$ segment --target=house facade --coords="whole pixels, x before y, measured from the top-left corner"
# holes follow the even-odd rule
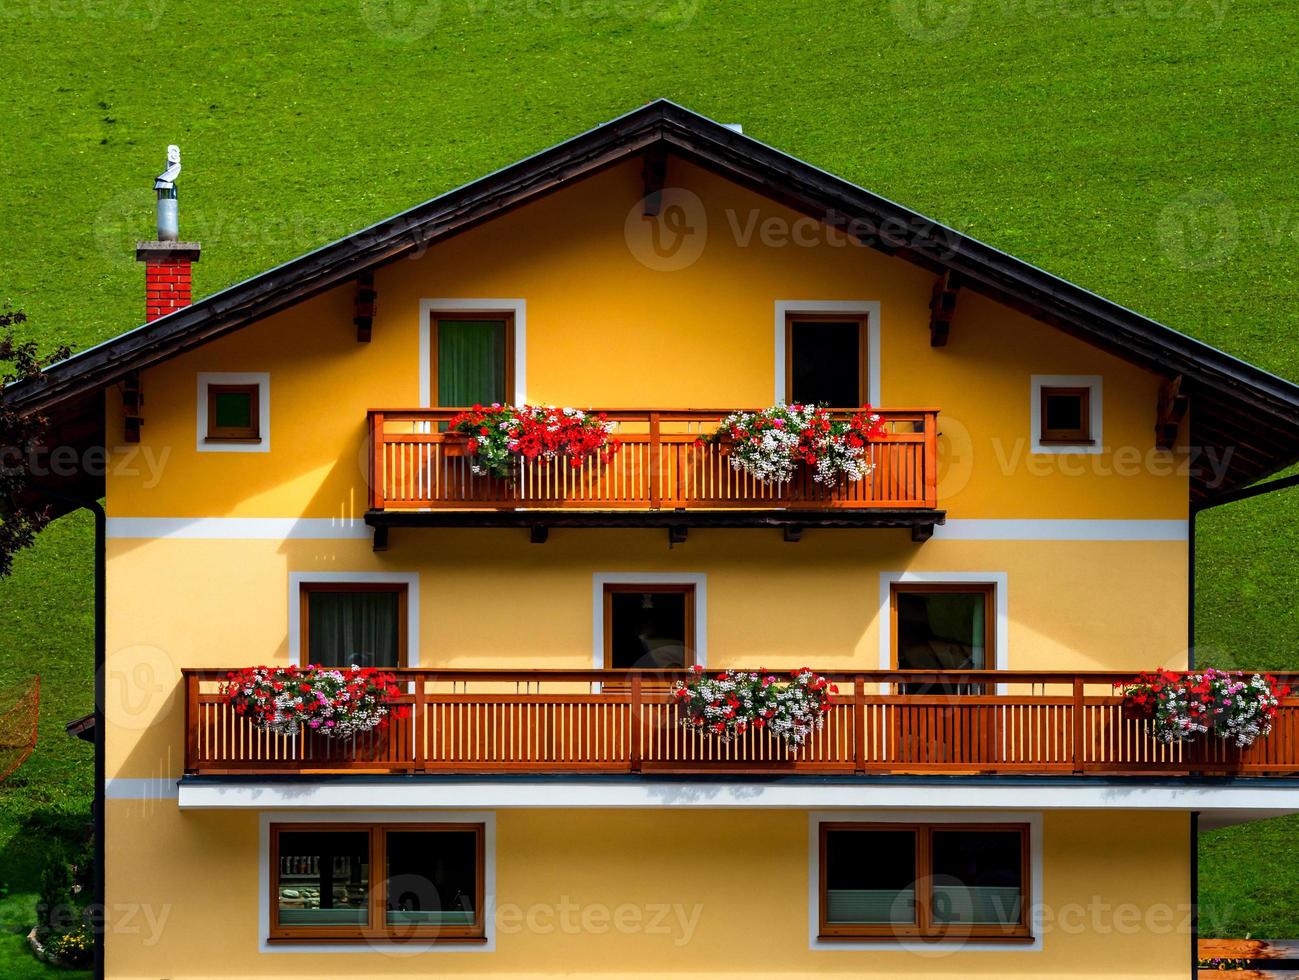
[[[1241,751],[1214,740],[1164,746],[1123,710],[1113,686],[1144,670],[1190,666],[1193,512],[1285,466],[1299,451],[1299,390],[675,105],[660,102],[226,291],[188,305],[193,245],[141,245],[155,299],[176,310],[59,366],[18,394],[71,441],[108,448],[103,749],[105,972],[112,977],[726,974],[1186,976],[1193,966],[1195,829],[1298,810],[1299,704],[1284,700],[1272,735]],[[260,732],[221,693],[229,672],[251,666],[351,665],[395,670],[403,717],[354,740]],[[733,410],[818,401],[839,412],[872,405],[882,418],[864,479],[822,486],[805,467],[783,486],[752,479],[715,431]],[[693,667],[787,673],[808,666],[837,686],[821,728],[796,750],[756,730],[728,742],[686,724],[671,687]],[[496,402],[606,410],[620,447],[610,460],[573,465],[521,463],[510,480],[476,475],[471,447],[447,428],[457,408]]]

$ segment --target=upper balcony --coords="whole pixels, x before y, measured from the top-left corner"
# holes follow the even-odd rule
[[[418,774],[710,774],[714,775],[883,774],[1138,776],[1282,776],[1299,774],[1299,697],[1283,699],[1271,734],[1243,750],[1218,737],[1168,745],[1155,739],[1142,719],[1129,716],[1112,686],[1134,675],[1106,672],[946,671],[826,672],[837,687],[820,730],[794,752],[767,733],[754,730],[729,743],[687,726],[669,686],[685,672],[608,670],[398,670],[409,714],[382,729],[350,739],[270,734],[235,712],[220,691],[226,671],[185,668],[185,773],[210,776],[339,773]]]
[[[765,484],[732,467],[727,445],[708,440],[731,410],[604,410],[622,447],[607,464],[590,461],[578,468],[521,460],[513,481],[473,473],[465,437],[444,431],[457,408],[370,411],[372,500],[367,520],[379,536],[392,526],[415,525],[471,526],[529,526],[542,541],[548,526],[604,526],[667,527],[678,536],[691,526],[735,527],[778,526],[794,537],[803,526],[910,527],[916,540],[926,540],[945,515],[937,509],[937,459],[938,413],[937,409],[879,410],[885,432],[869,449],[874,468],[867,478],[826,488],[801,469],[787,485]],[[853,410],[835,410],[835,415],[851,415]]]

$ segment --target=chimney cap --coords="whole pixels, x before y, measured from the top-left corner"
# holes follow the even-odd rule
[[[187,260],[194,262],[199,261],[201,248],[200,243],[194,242],[162,241],[138,241],[136,247],[136,261]]]

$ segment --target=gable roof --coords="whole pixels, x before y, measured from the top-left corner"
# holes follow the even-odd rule
[[[1299,459],[1299,387],[950,228],[669,101],[657,100],[575,137],[235,285],[47,368],[40,379],[10,386],[5,395],[20,410],[42,411],[80,432],[94,421],[80,414],[99,405],[93,395],[129,372],[155,364],[350,280],[376,266],[392,262],[601,169],[648,151],[676,154],[803,213],[846,227],[887,230],[868,243],[938,273],[950,271],[959,283],[1170,378],[1182,376],[1182,392],[1192,397],[1191,444],[1230,455],[1225,478],[1210,487],[1207,474],[1192,479],[1196,499],[1251,483]]]

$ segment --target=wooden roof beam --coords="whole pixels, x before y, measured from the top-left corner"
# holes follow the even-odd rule
[[[1182,391],[1183,379],[1180,374],[1161,383],[1157,400],[1156,435],[1156,446],[1163,451],[1173,449],[1183,419],[1189,406],[1189,396]]]
[[[960,284],[958,277],[950,270],[946,270],[935,281],[929,306],[930,310],[930,343],[932,347],[943,347],[947,345],[951,322],[955,312],[957,300],[957,294]]]
[[[354,323],[357,333],[357,342],[368,343],[371,339],[373,321],[377,311],[377,291],[373,270],[367,270],[357,277],[354,301]]]
[[[660,143],[651,146],[645,153],[642,172],[643,186],[643,215],[647,217],[657,216],[660,212],[662,201],[662,191],[666,182],[667,164],[667,149]]]

